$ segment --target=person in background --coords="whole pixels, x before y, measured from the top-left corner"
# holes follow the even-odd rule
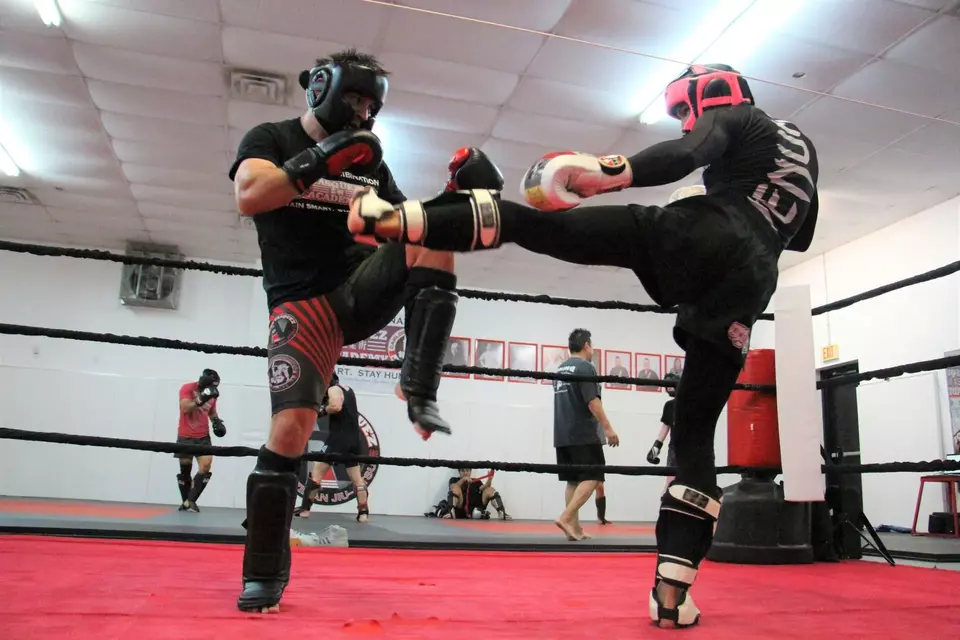
[[[448,495],[446,501],[446,507],[440,517],[459,519],[472,519],[474,510],[479,510],[481,519],[489,519],[487,508],[492,503],[501,520],[512,520],[511,516],[506,512],[503,501],[499,493],[492,485],[493,471],[482,478],[472,478],[472,469],[458,469],[459,476],[450,478],[448,486]]]
[[[204,369],[197,382],[192,382],[182,385],[179,392],[179,421],[177,443],[195,445],[211,446],[210,425],[212,420],[214,434],[219,438],[226,435],[226,427],[217,414],[218,387],[220,382],[220,375],[213,369]],[[191,479],[191,474],[194,455],[179,456],[180,470],[177,476],[177,481],[181,499],[179,511],[199,512],[197,501],[212,477],[212,456],[196,456],[198,467],[198,473]]]
[[[605,465],[603,445],[619,446],[619,438],[606,415],[601,399],[600,383],[594,382],[577,382],[554,380],[554,443],[558,465]],[[559,479],[566,483],[565,498],[566,509],[554,522],[572,542],[591,538],[583,531],[579,518],[579,511],[605,478],[602,471],[567,471],[559,473]],[[559,373],[596,377],[597,373],[592,363],[593,351],[590,331],[576,328],[568,337],[569,358],[557,369]]]
[[[676,387],[667,387],[666,391],[670,398],[664,405],[661,417],[661,427],[658,435],[646,458],[650,464],[659,464],[659,455],[665,441],[674,425],[674,414]],[[672,437],[668,446],[667,466],[672,467],[676,465],[676,452]],[[680,376],[672,371],[664,376],[664,382],[678,383]],[[666,478],[665,491],[675,477],[671,476]]]

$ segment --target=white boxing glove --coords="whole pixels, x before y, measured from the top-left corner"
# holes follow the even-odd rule
[[[547,154],[527,171],[521,185],[521,193],[531,206],[544,211],[559,211],[571,209],[579,205],[584,199],[603,193],[621,190],[631,185],[633,176],[631,167],[626,157],[617,155],[599,157],[577,152],[565,151]]]
[[[706,188],[702,185],[688,185],[690,186],[681,187],[674,191],[669,198],[667,204],[670,204],[678,200],[696,196],[701,196],[706,194]]]

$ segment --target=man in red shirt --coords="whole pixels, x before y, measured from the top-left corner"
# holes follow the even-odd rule
[[[219,374],[211,369],[204,369],[198,381],[185,384],[181,387],[179,394],[180,415],[177,442],[179,444],[211,445],[210,430],[210,423],[212,420],[214,434],[218,437],[223,437],[226,433],[225,425],[218,415],[216,409],[220,379]],[[196,502],[212,476],[211,470],[212,456],[197,456],[198,472],[191,480],[193,456],[180,456],[180,472],[177,477],[182,502],[178,510],[200,512]]]

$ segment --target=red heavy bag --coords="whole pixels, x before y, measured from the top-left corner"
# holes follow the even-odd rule
[[[744,466],[781,466],[781,456],[778,428],[777,400],[775,394],[759,391],[735,390],[731,393],[728,403],[728,464]],[[776,385],[775,351],[771,349],[756,349],[748,352],[743,369],[737,382],[743,384]]]

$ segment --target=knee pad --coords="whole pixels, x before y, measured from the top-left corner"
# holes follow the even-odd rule
[[[719,488],[710,493],[704,492],[692,487],[673,482],[661,498],[661,507],[656,529],[656,535],[658,543],[657,580],[684,589],[689,588],[695,580],[699,564],[706,555],[711,544],[720,510],[722,493]]]

